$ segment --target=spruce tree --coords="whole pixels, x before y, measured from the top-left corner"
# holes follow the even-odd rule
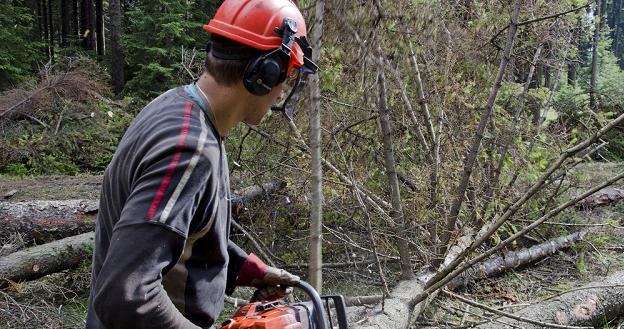
[[[177,78],[177,73],[182,70],[181,61],[181,55],[182,47],[202,47],[208,38],[201,28],[206,22],[201,17],[208,17],[208,11],[216,6],[215,1],[205,1],[191,2],[168,0],[158,0],[154,1],[137,1],[126,12],[126,23],[124,28],[123,45],[127,52],[127,62],[133,64],[127,68],[128,81],[126,87],[129,92],[139,97],[150,98],[158,95],[168,89],[185,82]]]

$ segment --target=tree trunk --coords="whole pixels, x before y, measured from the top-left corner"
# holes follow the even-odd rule
[[[41,39],[42,30],[41,29],[41,1],[37,0],[30,0],[29,4],[30,6],[31,13],[33,16],[33,40]]]
[[[607,17],[606,21],[609,28],[610,32],[609,34],[613,41],[614,34],[615,28],[615,18],[617,14],[617,10],[618,2],[620,0],[611,0],[610,4],[611,5],[603,9],[607,13],[606,16]]]
[[[40,2],[41,16],[41,23],[43,27],[43,31],[42,38],[46,45],[45,50],[45,54],[48,59],[50,59],[50,54],[49,39],[48,35],[49,35],[48,15],[47,11],[48,11],[47,0],[41,0]]]
[[[547,257],[556,253],[560,250],[566,248],[579,241],[586,235],[587,231],[581,231],[551,240],[545,242],[534,246],[516,251],[508,251],[503,256],[495,258],[476,264],[448,283],[447,287],[451,290],[464,286],[471,282],[490,277],[497,276],[510,270],[525,266]]]
[[[94,229],[94,223],[99,206],[97,200],[63,200],[59,201],[0,202],[0,224],[3,228],[0,232],[0,243],[9,240],[12,235],[19,234],[22,240],[27,244],[34,242],[43,243],[73,235],[90,231]],[[272,181],[259,185],[255,185],[232,192],[232,216],[237,217],[248,203],[260,200],[285,187],[284,182]]]
[[[541,244],[515,251],[508,251],[502,256],[478,263],[465,272],[450,282],[446,287],[450,290],[456,290],[467,285],[475,281],[500,275],[511,270],[525,267],[540,260],[557,253],[558,251],[569,247],[573,244],[583,239],[588,231],[581,231],[541,243]],[[358,306],[375,304],[381,301],[384,296],[378,295],[350,297],[345,299],[347,306]],[[366,263],[372,263],[371,260]]]
[[[567,73],[568,71],[567,79],[568,85],[572,86],[575,85],[576,81],[576,64],[572,62],[568,63],[568,68]]]
[[[614,17],[613,45],[614,52],[619,64],[620,64],[620,68],[624,70],[624,58],[623,54],[624,42],[624,38],[622,34],[624,19],[622,18],[623,14],[624,6],[624,0],[614,0],[614,9],[613,13]]]
[[[36,27],[37,35],[40,40],[45,39],[43,25],[42,1],[40,0],[35,0],[36,2]]]
[[[543,64],[539,63],[536,66],[536,71],[535,76],[533,82],[530,87],[533,88],[537,88],[541,87],[541,82],[543,74]]]
[[[21,238],[26,244],[37,243],[43,243],[73,235],[84,233],[93,230],[95,226],[95,219],[98,207],[97,200],[67,200],[65,201],[43,201],[8,203],[0,204],[0,223],[3,228],[0,232],[0,241],[7,241],[12,235],[19,234]]]
[[[61,12],[61,40],[60,47],[67,47],[69,44],[69,37],[71,29],[72,29],[71,24],[71,5],[70,0],[61,0],[60,8]]]
[[[309,262],[309,279],[312,286],[320,293],[322,289],[322,211],[323,195],[322,190],[321,137],[321,101],[320,80],[318,74],[311,76],[310,88],[311,96],[310,121],[310,129],[309,134],[311,158],[311,177],[310,232],[309,243],[310,247]],[[314,46],[313,55],[313,61],[318,64],[322,41],[325,0],[318,0],[316,3],[315,26],[311,36],[311,41]]]
[[[79,33],[80,21],[79,16],[78,0],[71,0],[71,17],[72,25],[71,23],[72,29],[71,31],[73,43],[75,45],[77,40],[80,40]]]
[[[431,148],[433,155],[427,157],[431,162],[432,169],[429,178],[430,182],[429,205],[432,209],[437,207],[438,189],[438,181],[440,162],[440,143],[439,136],[435,133],[432,120],[428,106],[417,57],[413,50],[412,44],[410,42],[410,53],[412,61],[412,65],[415,71],[414,80],[417,94],[422,114],[426,122],[428,132],[430,136],[433,145]],[[437,237],[437,234],[432,234],[432,241],[436,241]],[[423,151],[428,154],[431,150],[426,149]]]
[[[16,282],[26,280],[33,280],[44,276],[51,273],[54,273],[79,266],[83,261],[88,260],[92,252],[92,246],[94,239],[94,233],[90,232],[25,249],[0,258],[0,287],[6,287],[11,282]]]
[[[400,281],[399,284],[395,287],[387,298],[382,301],[384,302],[373,307],[351,308],[349,314],[349,329],[407,329],[413,314],[419,314],[421,311],[421,305],[412,305],[410,302],[411,298],[424,290],[418,279]]]
[[[47,1],[48,7],[47,13],[48,15],[48,22],[49,50],[49,58],[51,62],[54,62],[54,25],[53,14],[52,1],[54,0],[49,0]]]
[[[512,315],[554,324],[572,326],[594,326],[602,329],[602,325],[612,319],[624,314],[624,272],[617,272],[602,280],[593,282],[582,287],[568,292],[546,301],[534,304]],[[506,323],[490,323],[478,326],[475,328],[486,329],[495,328],[499,329],[512,328],[536,329],[544,327],[508,318],[500,318]]]
[[[598,48],[600,37],[600,30],[602,18],[601,13],[601,1],[599,0],[596,3],[596,7],[594,15],[594,32],[592,46],[592,52],[591,73],[589,93],[590,100],[590,108],[595,111],[596,109],[596,94],[598,71]]]
[[[104,54],[104,23],[103,4],[103,0],[95,0],[95,20],[96,26],[95,30],[96,34],[96,41],[97,39],[96,45],[98,60],[102,61]]]
[[[119,0],[110,0],[109,7],[110,40],[111,56],[111,80],[114,92],[118,95],[121,93],[124,87],[124,55],[121,43],[122,25],[122,12]]]
[[[518,125],[521,115],[524,110],[527,96],[534,74],[536,65],[541,55],[543,47],[540,43],[533,56],[532,62],[529,63],[530,68],[524,84],[523,91],[520,97],[520,102],[515,110],[510,131],[503,137],[503,146],[502,146],[499,158],[498,163],[492,172],[491,178],[485,190],[483,201],[480,212],[474,212],[471,222],[473,223],[473,227],[482,227],[484,218],[494,198],[494,193],[498,188],[501,175],[509,149],[517,133]],[[539,121],[539,115],[540,111],[538,107],[537,114],[537,120],[534,113],[534,120]]]
[[[551,89],[551,70],[549,66],[545,65],[544,68],[544,87]]]
[[[499,90],[511,55],[518,26],[517,25],[519,17],[520,7],[519,1],[516,1],[512,17],[512,21],[509,28],[506,44],[495,81],[490,91],[484,110],[482,114],[469,151],[466,156],[462,177],[455,193],[453,202],[447,220],[446,226],[440,237],[441,240],[439,250],[438,257],[434,265],[435,268],[442,263],[443,257],[447,250],[451,237],[456,230],[456,224],[475,163],[480,150],[486,127],[490,119],[496,98]]]
[[[391,194],[391,200],[392,208],[390,217],[394,223],[395,229],[397,245],[399,250],[400,258],[401,276],[405,281],[414,277],[411,267],[410,254],[406,234],[407,230],[403,211],[402,207],[394,153],[392,131],[388,109],[385,76],[383,63],[384,63],[382,50],[379,46],[378,52],[380,57],[379,62],[379,110],[380,114],[379,118],[381,128],[386,174]]]
[[[82,47],[86,50],[94,50],[94,25],[93,23],[94,19],[93,4],[93,0],[81,0],[80,25],[81,43]]]

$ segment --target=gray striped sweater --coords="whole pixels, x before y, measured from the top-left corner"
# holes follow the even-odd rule
[[[111,162],[105,171],[97,221],[91,287],[86,328],[209,328],[222,310],[225,291],[233,289],[233,282],[247,254],[229,240],[230,218],[230,200],[228,166],[222,139],[215,128],[212,114],[197,96],[194,84],[170,90],[154,100],[142,110],[125,133]]]

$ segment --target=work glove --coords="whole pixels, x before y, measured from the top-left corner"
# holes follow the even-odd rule
[[[263,299],[269,299],[272,297],[282,297],[292,291],[292,286],[300,281],[299,277],[290,273],[285,270],[276,268],[265,264],[262,260],[252,253],[247,257],[240,270],[236,282],[236,286],[249,286],[259,288],[254,296]]]
[[[293,287],[268,286],[259,288],[255,291],[250,299],[250,302],[265,301],[272,301],[281,299],[285,297],[293,292]]]

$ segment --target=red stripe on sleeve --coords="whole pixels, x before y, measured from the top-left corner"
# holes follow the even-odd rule
[[[183,122],[176,146],[176,151],[171,162],[168,167],[157,192],[150,206],[147,216],[148,221],[153,219],[162,200],[165,192],[171,180],[173,174],[178,164],[181,157],[186,138],[188,134],[191,115],[192,102],[188,101],[184,110]]]

